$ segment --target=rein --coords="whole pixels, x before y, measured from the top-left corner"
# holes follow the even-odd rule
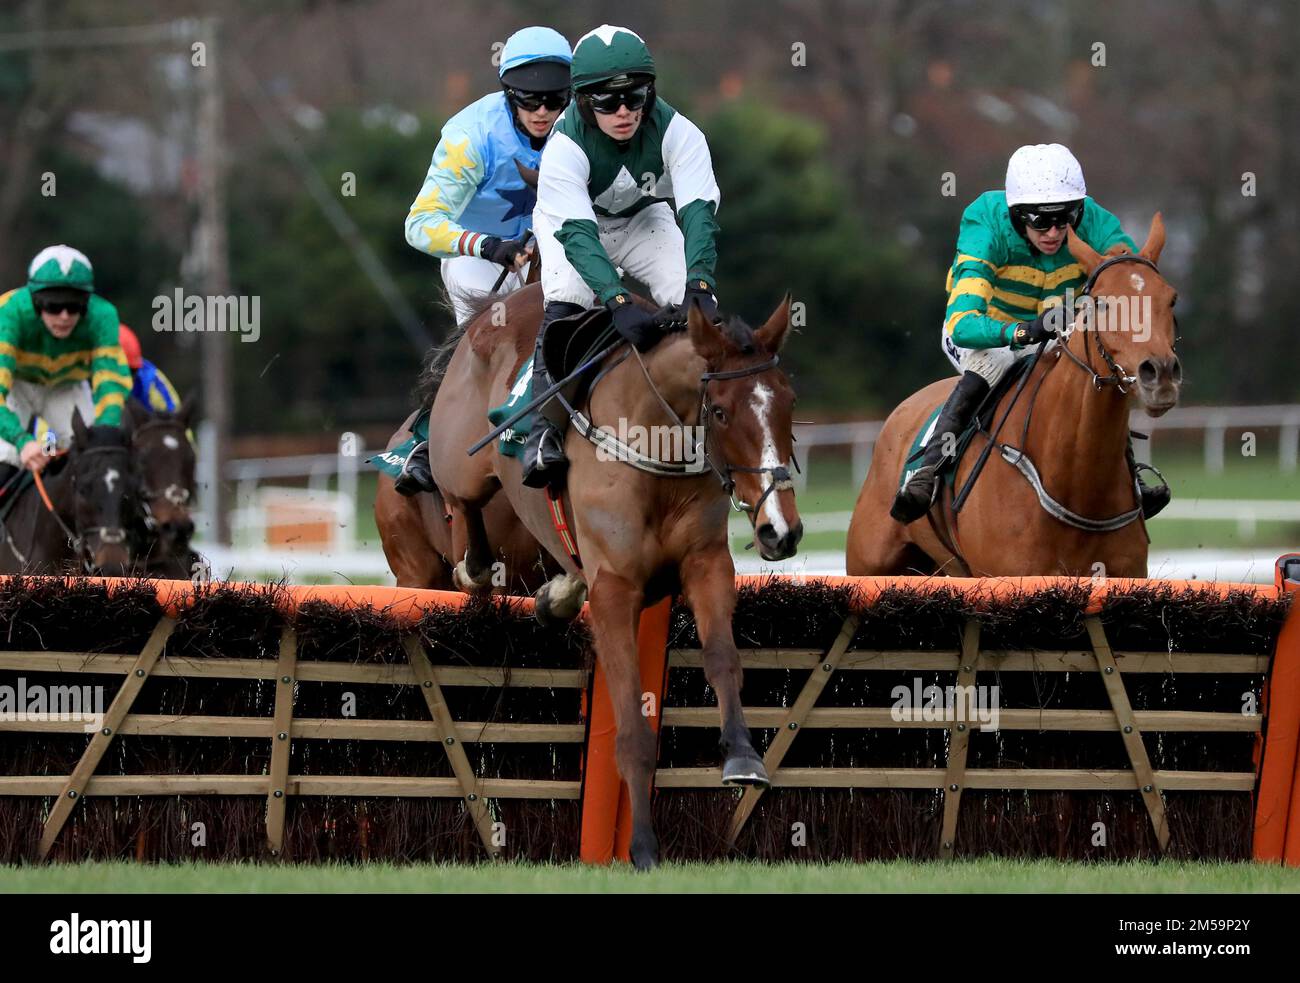
[[[1019,397],[1034,366],[1028,369],[1020,386],[985,448],[977,465],[982,463],[996,444],[1002,459],[1015,467],[1031,486],[1042,509],[1064,524],[1087,532],[1102,533],[1117,531],[1137,520],[1141,515],[1140,501],[1132,509],[1107,518],[1097,519],[1081,515],[1071,510],[1047,492],[1037,468],[1024,449],[1034,408],[1041,386],[1054,364],[1040,376],[1029,403],[1020,439],[1021,448],[997,442],[997,435]],[[1069,349],[1067,333],[1058,343],[1057,351],[1064,354],[1090,376],[1097,392],[1110,385],[1124,396],[1137,377],[1126,373],[1106,348],[1099,332],[1084,328],[1086,362]],[[1140,263],[1159,273],[1156,264],[1146,257],[1131,253],[1124,253],[1105,260],[1094,269],[1086,281],[1079,296],[1088,298],[1101,273],[1108,268],[1123,263]],[[1111,373],[1102,377],[1091,365],[1091,346],[1095,333],[1098,352]],[[963,488],[963,493],[954,504],[954,516],[974,479]],[[1036,363],[1042,353],[1043,345],[1034,357]]]

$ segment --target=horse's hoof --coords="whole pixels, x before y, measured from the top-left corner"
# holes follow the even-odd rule
[[[453,581],[457,589],[465,593],[478,593],[491,588],[491,569],[485,570],[480,578],[476,580],[470,574],[465,560],[461,559],[455,566],[453,570]]]
[[[753,786],[766,787],[770,785],[770,780],[762,761],[753,755],[742,755],[726,759],[723,767],[722,780],[724,784],[743,786]]]
[[[659,859],[657,838],[652,833],[645,837],[634,834],[630,848],[630,856],[635,869],[639,871],[651,870],[658,866]]]
[[[587,584],[579,577],[568,575],[557,575],[541,587],[535,596],[535,617],[544,626],[567,623],[577,617],[587,597]]]

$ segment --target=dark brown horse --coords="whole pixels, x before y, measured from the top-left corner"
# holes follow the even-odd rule
[[[756,332],[739,322],[715,325],[692,308],[687,331],[668,336],[643,357],[624,350],[607,358],[603,374],[579,409],[598,426],[676,430],[681,446],[700,450],[675,478],[659,476],[606,454],[572,429],[565,445],[570,462],[564,501],[582,565],[569,554],[555,526],[546,493],[521,485],[519,460],[499,454],[496,444],[471,459],[465,450],[485,433],[488,408],[505,402],[524,359],[531,357],[542,314],[542,290],[532,285],[507,297],[505,318],[477,318],[452,357],[432,407],[431,430],[444,436],[430,458],[449,509],[464,517],[468,551],[459,565],[465,580],[482,583],[492,560],[482,510],[503,489],[518,517],[568,573],[539,591],[539,603],[568,608],[586,592],[597,654],[607,679],[617,725],[616,758],[630,795],[633,816],[632,859],[640,869],[656,864],[659,849],[650,817],[650,793],[656,760],[656,741],[644,715],[635,641],[640,612],[661,598],[680,592],[695,614],[707,678],[717,694],[721,719],[722,781],[735,784],[767,784],[768,777],[750,739],[740,703],[741,669],[731,624],[735,603],[735,573],[726,534],[729,500],[751,516],[758,553],[771,560],[792,556],[803,532],[790,479],[792,391],[775,358],[789,327],[789,299]]]
[[[131,417],[124,414],[121,427],[85,425],[78,409],[72,417],[73,444],[63,460],[49,467],[42,479],[52,510],[48,509],[38,488],[27,489],[6,518],[0,550],[0,573],[51,574],[88,573],[120,577],[128,571],[130,558],[127,529],[135,509],[135,480],[131,441]]]
[[[191,579],[199,558],[189,546],[195,527],[191,513],[196,491],[196,456],[189,438],[195,407],[193,399],[185,399],[175,413],[151,412],[135,399],[128,399],[125,410],[132,422],[131,440],[139,483],[137,513],[130,529],[135,573],[172,579]]]
[[[465,555],[464,519],[446,511],[440,491],[406,497],[395,491],[393,478],[380,472],[373,511],[384,552],[399,587],[447,590],[458,589],[452,575],[457,559]],[[499,594],[532,594],[560,570],[514,514],[505,496],[497,496],[484,508],[483,517],[493,555],[493,574],[489,587]],[[391,450],[406,440],[418,410],[391,436],[386,449]]]
[[[913,436],[955,383],[954,378],[936,382],[908,398],[888,418],[877,443],[871,467],[856,504],[848,534],[846,569],[852,575],[944,572],[996,575],[1146,576],[1149,544],[1126,457],[1130,407],[1140,405],[1151,417],[1161,416],[1178,402],[1182,369],[1175,353],[1174,290],[1155,268],[1166,238],[1160,214],[1155,215],[1146,244],[1137,255],[1121,249],[1102,257],[1070,230],[1067,247],[1088,278],[1086,301],[1068,336],[1045,350],[1007,415],[1014,388],[991,419],[1003,422],[997,441],[1015,450],[993,450],[955,521],[949,492],[941,495],[927,520],[904,525],[890,518],[890,507]],[[978,434],[959,463],[955,483],[960,489],[989,438]],[[1045,498],[1040,497],[1015,449],[1034,465]]]

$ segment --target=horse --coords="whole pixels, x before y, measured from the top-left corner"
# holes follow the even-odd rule
[[[644,714],[635,639],[641,610],[679,591],[694,612],[707,679],[719,698],[723,783],[766,786],[770,781],[751,740],[740,702],[742,671],[731,627],[737,592],[727,530],[728,504],[749,514],[759,555],[773,561],[793,555],[803,532],[787,464],[791,460],[793,391],[777,360],[789,328],[790,298],[756,331],[737,319],[725,324],[710,321],[692,304],[685,330],[667,335],[644,355],[626,347],[605,357],[586,395],[574,406],[586,420],[676,431],[691,461],[666,463],[624,444],[631,457],[616,458],[572,428],[566,436],[567,490],[553,502],[550,492],[521,484],[521,462],[492,447],[471,458],[465,451],[483,433],[489,407],[504,404],[525,359],[531,358],[544,307],[541,288],[534,284],[505,297],[504,317],[476,317],[452,356],[432,405],[431,431],[444,435],[430,455],[447,506],[464,519],[468,548],[455,573],[465,582],[483,583],[491,559],[483,510],[498,491],[504,491],[516,515],[566,572],[538,591],[537,604],[567,610],[585,594],[596,652],[605,675],[616,719],[616,760],[630,797],[633,823],[630,858],[639,870],[658,862],[658,843],[651,820],[650,792],[656,761],[656,738]]]
[[[0,549],[0,574],[52,574],[71,573],[122,576],[129,572],[130,558],[127,528],[136,507],[134,462],[131,447],[132,419],[124,414],[121,427],[102,425],[86,426],[78,409],[72,417],[73,442],[64,459],[51,466],[41,478],[43,488],[22,495],[4,520],[4,542]]]
[[[1166,239],[1161,214],[1155,214],[1146,243],[1137,254],[1118,246],[1102,256],[1069,230],[1067,248],[1085,273],[1084,303],[1063,335],[1043,348],[1021,382],[981,423],[994,434],[978,433],[956,468],[955,487],[961,489],[990,440],[995,443],[957,518],[952,511],[952,493],[942,491],[927,520],[904,525],[891,519],[888,512],[914,435],[956,382],[952,378],[933,383],[902,402],[887,420],[878,439],[869,472],[855,505],[847,537],[846,568],[850,575],[957,573],[983,576],[1046,575],[1146,577],[1149,543],[1127,458],[1130,408],[1139,404],[1150,417],[1159,417],[1177,404],[1183,371],[1175,350],[1174,289],[1155,268]],[[1118,317],[1121,307],[1133,311],[1149,304],[1143,317]]]
[[[466,543],[463,523],[446,509],[440,492],[403,496],[395,490],[393,477],[380,472],[373,510],[384,553],[399,587],[447,590],[458,589],[452,574],[456,557],[464,554]],[[496,496],[485,508],[483,515],[496,565],[491,587],[500,594],[532,594],[560,570],[514,514],[504,496]],[[386,449],[391,450],[405,441],[419,410],[413,412],[387,442]]]
[[[195,411],[195,401],[188,397],[175,412],[152,412],[137,400],[127,399],[126,412],[132,423],[131,442],[136,461],[139,484],[137,499],[138,508],[130,527],[135,572],[173,579],[190,579],[199,558],[189,546],[195,526],[189,509],[196,495],[196,457],[189,435]]]

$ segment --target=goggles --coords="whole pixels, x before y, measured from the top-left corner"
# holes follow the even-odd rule
[[[586,96],[592,110],[603,115],[615,114],[621,105],[633,112],[640,110],[645,106],[649,98],[650,84],[646,83],[632,88],[615,91],[596,92]]]
[[[557,91],[537,92],[524,91],[512,88],[508,90],[513,101],[521,108],[527,111],[536,111],[543,107],[551,111],[560,110],[566,106],[570,97],[569,90],[565,89]]]
[[[1060,228],[1077,225],[1081,218],[1084,206],[1082,201],[1068,203],[1065,207],[1042,206],[1016,206],[1017,214],[1027,227],[1043,233],[1054,227]]]

